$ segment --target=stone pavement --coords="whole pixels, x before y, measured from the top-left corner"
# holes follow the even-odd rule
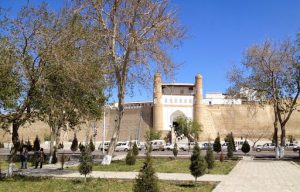
[[[247,159],[248,160],[241,160],[229,174],[221,182],[214,190],[213,192],[300,192],[300,167],[292,162],[284,161],[271,161],[267,160],[263,161]]]

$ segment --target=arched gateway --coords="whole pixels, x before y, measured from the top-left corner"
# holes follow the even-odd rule
[[[173,124],[177,117],[182,116],[192,119],[200,123],[201,110],[202,100],[202,78],[200,74],[196,75],[195,80],[195,84],[181,83],[161,83],[161,76],[158,72],[154,78],[154,86],[153,109],[153,129],[162,131],[166,132],[170,131]]]

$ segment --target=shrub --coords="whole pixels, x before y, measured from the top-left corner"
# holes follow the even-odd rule
[[[74,134],[74,138],[71,145],[71,150],[74,152],[78,150],[78,141],[76,137],[76,134]]]
[[[131,149],[127,152],[126,159],[125,160],[127,165],[134,165],[136,161],[136,156],[134,155],[132,150]]]
[[[295,137],[292,135],[288,135],[289,144],[290,143],[294,143],[294,141],[296,141]]]
[[[91,152],[95,151],[95,146],[93,142],[92,138],[90,138],[89,147],[89,148]]]
[[[20,142],[19,147],[19,152],[22,153],[24,149],[22,148],[25,147],[25,145],[23,141],[23,138]]]
[[[232,131],[230,134],[226,135],[225,140],[224,138],[225,142],[228,142],[228,144],[231,143],[232,149],[234,151],[236,151],[236,148],[233,133],[232,135]]]
[[[247,154],[250,150],[250,146],[247,140],[245,140],[243,144],[241,149],[243,153]]]
[[[91,152],[87,146],[86,150],[83,150],[81,153],[79,163],[80,161],[79,170],[80,174],[84,175],[85,177],[85,183],[86,181],[86,175],[92,172],[93,166],[93,162]]]
[[[219,157],[220,162],[223,162],[224,160],[224,156],[222,151]]]
[[[214,142],[213,146],[213,150],[218,153],[221,152],[221,148],[222,150],[221,146],[220,137],[218,132],[218,135]]]
[[[205,160],[201,155],[201,152],[198,143],[196,143],[195,147],[194,147],[192,156],[191,157],[191,163],[189,168],[191,172],[191,173],[195,178],[195,182],[196,182],[198,177],[204,175],[207,167],[207,164]]]
[[[35,151],[39,151],[40,149],[40,140],[37,135],[34,141],[33,150]]]
[[[205,159],[207,163],[208,169],[212,169],[214,167],[214,163],[215,159],[212,148],[209,146],[206,153]]]
[[[177,143],[174,144],[173,153],[174,157],[176,158],[178,154],[178,148]]]
[[[33,149],[33,147],[29,139],[28,140],[26,143],[26,147],[28,151],[32,151]]]
[[[227,146],[227,156],[228,158],[232,158],[233,156],[234,147],[232,142],[229,142]]]
[[[81,141],[79,144],[79,148],[80,152],[84,152],[82,151],[85,150],[85,146],[81,144]]]
[[[150,155],[152,146],[150,145],[146,154],[146,159],[143,166],[142,167],[138,176],[135,181],[135,183],[133,187],[133,191],[136,192],[159,192],[158,181],[158,179],[155,174],[155,171],[152,165],[152,160]]]
[[[49,134],[45,134],[44,137],[44,141],[50,141],[51,140],[51,136]]]
[[[135,141],[132,149],[133,151],[133,155],[138,156],[139,152],[139,150]]]
[[[63,143],[59,143],[58,145],[58,149],[63,149],[64,148],[64,144]]]

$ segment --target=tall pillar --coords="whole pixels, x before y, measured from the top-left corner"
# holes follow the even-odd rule
[[[162,114],[163,116],[162,107],[162,92],[161,77],[160,73],[156,73],[154,77],[154,83],[153,100],[153,126],[154,130],[163,130],[163,119]]]
[[[202,76],[199,74],[198,73],[195,77],[195,89],[194,96],[193,113],[193,120],[200,124],[201,122],[200,118],[202,114],[201,113],[201,105],[203,97],[202,92]]]

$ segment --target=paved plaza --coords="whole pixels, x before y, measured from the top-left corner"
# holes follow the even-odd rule
[[[221,182],[215,189],[213,192],[300,192],[300,167],[292,162],[286,161],[261,161],[248,159],[240,161],[236,166]]]

